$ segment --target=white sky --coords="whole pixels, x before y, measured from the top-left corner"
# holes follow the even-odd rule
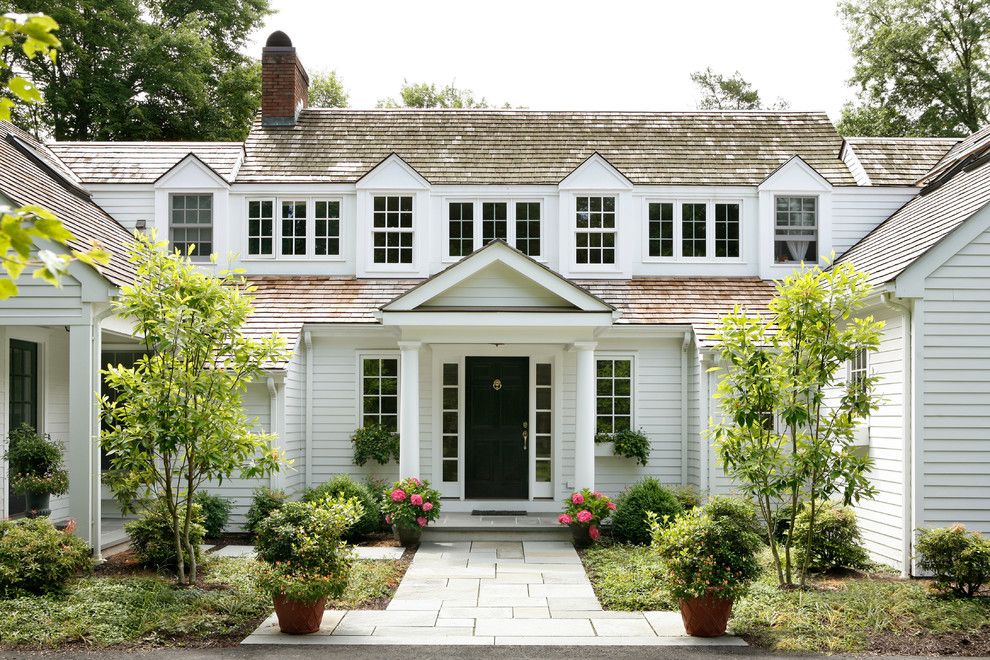
[[[853,91],[846,86],[853,64],[834,0],[676,0],[633,1],[543,0],[273,0],[274,13],[248,47],[256,57],[269,33],[279,28],[289,34],[307,71],[336,69],[350,95],[351,107],[372,108],[381,97],[397,96],[402,80],[457,84],[498,105],[504,102],[536,109],[678,110],[695,108],[698,93],[688,74],[708,66],[727,75],[739,69],[768,102],[783,96],[795,110],[826,110],[834,120]]]

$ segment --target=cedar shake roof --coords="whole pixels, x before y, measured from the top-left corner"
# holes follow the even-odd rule
[[[877,285],[892,281],[916,260],[922,256],[975,213],[990,202],[990,161],[984,159],[983,163],[972,169],[964,169],[940,186],[924,190],[839,258],[836,263],[851,262],[858,269],[868,273],[870,283]]]
[[[933,168],[961,138],[900,138],[878,137],[850,137],[845,139],[868,175],[872,184],[876,186],[913,186]]]
[[[757,185],[782,164],[797,154],[834,185],[857,185],[839,156],[842,142],[825,113],[749,111],[719,112],[562,112],[507,110],[380,109],[368,110],[303,108],[294,127],[264,128],[257,119],[245,144],[245,160],[237,176],[237,182],[313,182],[354,183],[394,152],[432,184],[556,184],[597,151],[635,184],[646,185]]]
[[[85,184],[132,183],[153,183],[188,155],[192,153],[228,182],[233,182],[243,155],[243,145],[238,142],[57,142],[47,145],[79,178]]]
[[[134,267],[127,259],[127,250],[134,240],[129,232],[108,214],[90,200],[89,194],[80,189],[58,164],[58,159],[29,134],[6,122],[0,122],[0,188],[0,192],[16,206],[34,204],[53,212],[77,239],[68,242],[70,247],[82,250],[88,249],[90,238],[99,241],[112,255],[108,265],[96,267],[98,271],[116,287],[133,282],[135,274]],[[27,146],[27,153],[16,145],[17,139]]]
[[[702,346],[710,346],[717,321],[737,304],[755,312],[764,312],[775,291],[772,283],[755,278],[656,277],[627,280],[596,280],[572,281],[617,309],[621,313],[616,325],[672,325],[693,327]],[[252,337],[266,336],[276,331],[285,338],[289,348],[296,345],[304,324],[378,325],[375,311],[423,281],[419,279],[363,279],[329,276],[248,276],[247,281],[257,288],[253,295],[255,311],[246,325],[245,334]],[[283,369],[286,364],[274,365]]]

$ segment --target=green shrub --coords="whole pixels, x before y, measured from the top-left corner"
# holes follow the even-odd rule
[[[672,596],[681,599],[706,596],[717,598],[736,598],[746,593],[750,582],[759,575],[760,567],[756,554],[761,546],[760,536],[737,525],[730,517],[715,519],[699,507],[683,514],[666,527],[661,526],[655,514],[650,514],[651,537],[662,562],[665,583]]]
[[[5,457],[8,462],[11,489],[17,493],[37,495],[62,495],[69,491],[68,473],[62,466],[62,446],[53,440],[49,434],[40,434],[31,426],[25,423],[9,433],[8,448]]]
[[[827,571],[839,568],[861,568],[868,564],[869,558],[863,547],[855,513],[852,509],[833,502],[819,503],[817,508],[808,567],[816,571]],[[806,505],[799,513],[795,520],[794,532],[796,536],[793,543],[797,565],[801,566],[805,560],[806,543],[810,518],[810,505]]]
[[[228,522],[232,506],[230,500],[219,496],[210,494],[204,491],[200,491],[195,496],[195,502],[201,507],[203,514],[203,525],[206,531],[206,538],[216,538],[221,535]]]
[[[283,506],[287,500],[287,496],[284,491],[272,489],[268,487],[262,487],[254,491],[252,498],[252,503],[246,515],[246,522],[245,527],[248,532],[256,533],[261,522],[265,520],[270,514]]]
[[[143,565],[161,569],[174,569],[177,565],[177,555],[171,519],[166,506],[162,501],[156,501],[145,510],[140,517],[125,524],[125,530],[130,538],[136,558]],[[200,506],[194,502],[192,520],[197,521],[190,526],[189,539],[197,555],[197,561],[201,558],[200,548],[205,536],[205,528],[201,523],[203,516]],[[185,550],[182,556],[185,560]]]
[[[77,572],[92,569],[91,550],[84,542],[69,531],[58,531],[46,517],[32,519],[8,520],[0,521],[0,596],[7,598],[30,594],[41,594],[60,591]]]
[[[359,466],[364,466],[370,459],[382,465],[399,460],[399,449],[400,445],[398,434],[380,425],[370,424],[356,430],[351,438],[354,446],[354,463]]]
[[[646,477],[624,491],[617,500],[617,507],[612,516],[612,531],[614,536],[621,541],[637,544],[645,544],[650,542],[650,527],[647,521],[647,512],[654,512],[662,525],[665,516],[673,517],[682,512],[682,506],[672,492],[661,485],[659,481],[652,477]]]
[[[927,530],[922,529],[916,546],[920,556],[919,566],[925,571],[933,574],[935,587],[940,590],[962,596],[971,597],[977,594],[983,585],[990,581],[990,541],[977,532],[967,532],[963,525],[957,524],[946,528]]]
[[[372,492],[369,487],[359,483],[347,475],[337,475],[318,487],[306,489],[302,499],[306,502],[315,502],[324,500],[328,497],[340,496],[346,499],[355,498],[361,503],[364,512],[359,520],[343,534],[345,539],[352,540],[357,537],[378,532],[382,526],[382,516],[380,498],[377,493]]]
[[[259,524],[255,546],[260,560],[268,564],[259,574],[259,585],[274,595],[282,594],[293,600],[311,602],[325,596],[339,597],[346,586],[353,560],[353,552],[340,537],[364,514],[358,498],[335,497],[316,502],[287,502]]]
[[[687,485],[685,486],[672,486],[671,491],[681,505],[683,511],[687,511],[701,505],[701,498],[699,492],[694,486]]]
[[[703,507],[704,511],[714,520],[727,519],[744,529],[762,536],[762,529],[756,514],[755,508],[749,500],[739,497],[716,495],[710,497]]]

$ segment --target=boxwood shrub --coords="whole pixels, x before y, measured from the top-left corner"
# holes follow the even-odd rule
[[[664,516],[674,517],[682,511],[681,503],[670,490],[661,485],[659,481],[652,477],[646,477],[637,482],[622,493],[617,500],[617,507],[611,518],[612,522],[611,527],[613,535],[620,541],[636,544],[648,544],[651,539],[650,527],[647,518],[647,512],[654,512],[663,526]]]
[[[341,474],[335,476],[323,484],[314,488],[310,488],[305,491],[302,499],[306,502],[315,502],[322,501],[329,497],[341,497],[345,499],[355,498],[361,503],[363,510],[361,517],[348,529],[344,533],[344,538],[350,540],[377,532],[381,529],[382,524],[381,520],[382,516],[380,500],[377,492],[372,492],[370,488],[356,481],[348,475]]]

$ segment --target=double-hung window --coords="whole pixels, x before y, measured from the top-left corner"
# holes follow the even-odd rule
[[[741,206],[739,202],[703,201],[648,201],[646,212],[646,256],[652,259],[706,259],[710,260],[737,259],[741,256]]]
[[[775,202],[774,259],[776,263],[817,262],[818,212],[818,196],[777,196]]]
[[[632,428],[632,360],[628,358],[606,358],[597,360],[596,395],[596,433],[607,435]]]
[[[248,204],[248,256],[268,256],[273,253],[274,235],[274,200],[250,200]]]
[[[848,383],[861,387],[868,375],[869,367],[869,351],[866,349],[861,349],[849,360],[848,367]]]
[[[297,201],[283,200],[280,204],[281,251],[282,256],[302,256],[306,254],[307,218],[307,201]]]
[[[575,244],[576,248],[575,259],[577,264],[615,264],[616,228],[616,198],[612,196],[577,196],[576,201],[576,227]]]
[[[373,263],[378,264],[413,264],[413,197],[406,195],[384,195],[373,197]]]
[[[314,215],[315,221],[314,236],[315,242],[314,249],[316,256],[339,256],[340,252],[340,200],[317,200],[314,205]]]
[[[380,425],[393,432],[398,431],[398,390],[399,384],[398,359],[394,357],[366,356],[361,359],[362,372],[361,377],[361,426]]]
[[[185,255],[195,245],[192,259],[198,261],[208,260],[213,250],[213,221],[212,194],[182,194],[174,193],[169,196],[170,239],[172,247]]]
[[[514,246],[526,255],[537,258],[541,257],[541,204],[537,201],[447,201],[446,258],[453,259],[464,257],[497,239]]]

